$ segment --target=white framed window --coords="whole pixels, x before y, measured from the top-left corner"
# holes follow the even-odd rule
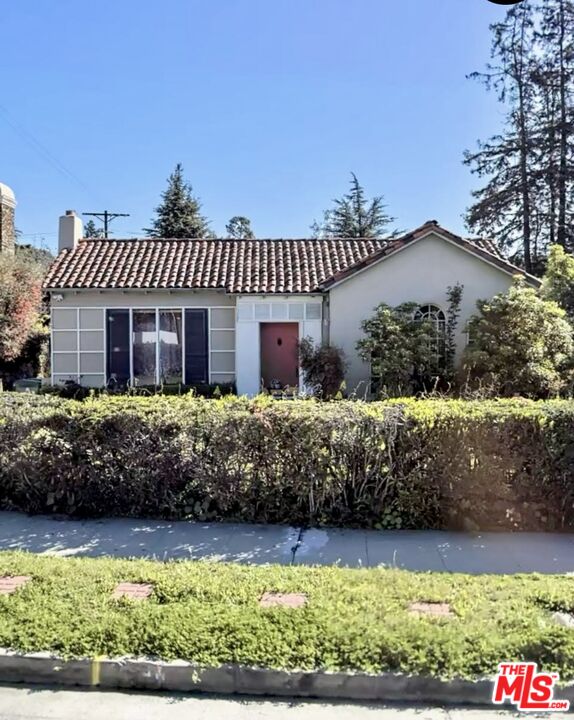
[[[439,306],[432,304],[426,304],[420,306],[415,312],[414,317],[415,321],[423,322],[424,321],[430,324],[433,329],[431,340],[431,350],[435,353],[437,361],[442,365],[446,360],[446,316],[443,310]]]

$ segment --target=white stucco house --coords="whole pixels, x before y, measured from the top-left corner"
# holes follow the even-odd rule
[[[117,382],[144,385],[175,381],[187,384],[236,382],[239,394],[254,395],[275,379],[284,385],[301,385],[295,342],[306,336],[342,347],[348,364],[347,389],[360,392],[370,386],[370,367],[357,356],[356,344],[362,335],[360,326],[379,303],[418,302],[422,312],[440,322],[444,319],[447,287],[460,282],[464,287],[458,338],[459,352],[466,342],[465,322],[475,310],[476,301],[506,290],[516,273],[525,273],[501,256],[491,241],[461,238],[431,220],[404,236],[390,240],[356,239],[235,240],[215,239],[143,239],[131,240],[83,239],[82,221],[72,210],[59,219],[59,253],[44,283],[51,305],[52,383],[72,380],[94,388]],[[531,284],[539,284],[535,278],[526,276]]]

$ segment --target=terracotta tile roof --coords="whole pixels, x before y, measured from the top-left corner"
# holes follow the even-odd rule
[[[59,254],[45,281],[45,288],[81,288],[156,289],[219,288],[231,293],[306,293],[318,290],[325,281],[383,248],[386,243],[382,240],[195,240],[169,240],[157,239],[135,240],[82,240],[74,250],[66,250]]]
[[[262,240],[184,239],[180,240],[158,239],[118,240],[89,239],[80,241],[75,249],[62,251],[52,265],[44,283],[46,289],[222,289],[230,293],[306,293],[318,291],[394,251],[431,230],[438,231],[509,267],[508,263],[495,254],[493,246],[484,241],[467,241],[452,235],[430,221],[414,232],[397,239],[294,239]]]

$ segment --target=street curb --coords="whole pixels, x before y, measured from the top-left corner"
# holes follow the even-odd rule
[[[486,678],[474,681],[460,679],[444,680],[422,676],[385,673],[378,675],[358,673],[333,673],[313,671],[283,671],[253,668],[236,665],[227,665],[216,668],[205,668],[183,661],[166,662],[147,659],[122,658],[114,659],[105,658],[64,660],[45,653],[22,654],[0,648],[0,683],[15,683],[165,691],[278,696],[369,701],[385,701],[453,705],[491,705],[493,680]],[[574,683],[558,688],[559,699],[569,699],[574,705]]]
[[[393,674],[370,675],[358,673],[294,672],[252,668],[236,665],[227,665],[216,668],[202,668],[184,661],[165,662],[146,659],[95,659],[63,660],[46,653],[21,654],[16,652],[0,649],[0,682],[133,689],[299,697],[373,701],[377,700],[453,704],[491,704],[492,680],[484,679],[476,682],[458,679],[446,681],[428,677]]]

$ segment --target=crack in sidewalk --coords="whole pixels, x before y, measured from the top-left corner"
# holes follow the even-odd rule
[[[298,537],[295,544],[291,549],[292,556],[290,564],[293,565],[295,564],[295,557],[298,550],[302,543],[303,538],[306,528],[300,527]]]

